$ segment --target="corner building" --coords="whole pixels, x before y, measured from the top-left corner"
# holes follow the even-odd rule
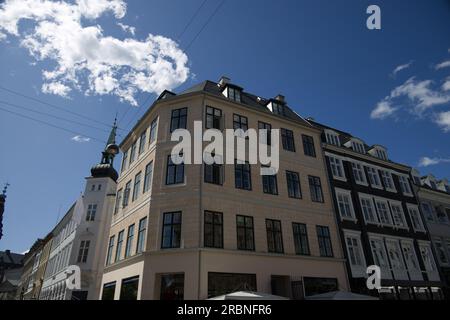
[[[100,299],[203,299],[238,290],[253,290],[299,299],[311,294],[348,289],[345,266],[338,236],[320,143],[320,129],[315,128],[289,108],[281,95],[273,99],[266,99],[250,94],[226,78],[222,78],[219,83],[205,81],[177,95],[168,91],[163,92],[122,142],[123,160],[117,188],[116,205],[113,213]],[[170,142],[171,132],[178,128],[187,128],[193,135],[194,121],[203,121],[203,129],[252,128],[280,129],[280,168],[275,176],[260,176],[260,164],[193,165],[174,165],[170,159],[171,151],[176,142]]]

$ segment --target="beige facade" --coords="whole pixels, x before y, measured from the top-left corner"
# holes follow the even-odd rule
[[[118,202],[112,220],[110,234],[111,240],[102,285],[112,289],[114,299],[120,299],[123,280],[138,276],[137,299],[160,299],[162,279],[166,274],[179,274],[182,280],[180,287],[183,299],[206,299],[211,293],[211,281],[214,273],[248,275],[256,279],[256,290],[269,293],[274,292],[274,281],[281,278],[276,287],[284,287],[282,294],[293,297],[291,282],[303,283],[305,278],[326,278],[337,280],[337,288],[346,291],[348,287],[344,262],[337,231],[320,142],[320,131],[300,121],[286,118],[230,100],[225,97],[200,90],[158,100],[137,124],[121,145],[121,150],[129,152],[118,181]],[[235,188],[235,176],[234,165],[223,165],[223,183],[219,185],[204,182],[204,165],[185,164],[183,184],[166,185],[167,162],[172,148],[176,143],[170,141],[171,114],[174,109],[187,108],[187,129],[193,134],[194,121],[205,121],[206,105],[222,110],[222,128],[233,128],[233,114],[248,117],[248,128],[257,128],[260,121],[271,124],[273,129],[285,128],[294,131],[295,152],[283,150],[280,137],[280,168],[277,175],[277,195],[263,193],[262,175],[259,171],[260,165],[251,165],[251,190],[243,190]],[[204,241],[205,211],[222,213],[223,248],[207,248]],[[179,248],[162,249],[164,214],[169,212],[181,212],[181,235]],[[253,216],[254,250],[238,250],[236,215]],[[266,218],[281,221],[283,253],[269,253],[266,225]],[[292,223],[306,224],[310,255],[296,255]],[[329,227],[333,257],[320,256],[318,238],[316,230],[317,225]],[[299,173],[302,198],[298,199],[288,197],[286,170]],[[320,178],[324,202],[312,202],[308,176],[314,176]],[[311,136],[314,141],[316,157],[305,156],[301,135]],[[143,252],[139,253],[137,246],[142,237],[139,233],[139,222],[147,217]],[[146,166],[153,162],[153,172],[150,188],[144,190]],[[149,144],[150,127],[155,118],[157,122],[156,140]],[[131,187],[128,206],[123,207],[123,193],[128,182]],[[140,171],[139,193],[133,198],[133,186]],[[136,151],[135,160],[129,165],[131,149],[134,142]],[[140,136],[146,131],[144,149],[140,148]],[[121,251],[117,252],[117,240],[122,237]],[[134,224],[133,238],[129,237],[129,227]]]

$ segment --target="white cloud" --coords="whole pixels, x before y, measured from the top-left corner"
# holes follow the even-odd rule
[[[64,84],[59,82],[52,82],[50,83],[44,83],[42,86],[42,92],[45,93],[59,95],[63,97],[68,97],[68,94],[71,90],[71,88]]]
[[[438,113],[436,118],[435,121],[444,131],[445,132],[450,132],[450,111],[448,111],[444,112]]]
[[[94,21],[101,16],[111,14],[116,20],[126,15],[126,3],[122,0],[78,0],[73,3],[62,1],[56,2],[48,0],[6,0],[0,7],[0,42],[3,34],[18,37],[22,46],[27,49],[36,61],[49,60],[57,64],[53,70],[43,70],[43,92],[66,96],[74,89],[89,94],[110,94],[118,96],[122,100],[137,106],[135,98],[138,90],[157,94],[166,89],[172,89],[186,81],[189,75],[188,58],[173,40],[159,35],[149,34],[143,41],[132,38],[120,39],[105,35],[103,29]],[[20,24],[24,19],[33,22],[33,27],[21,31]]]
[[[448,61],[445,61],[436,65],[435,68],[437,70],[444,68],[450,67],[450,60],[446,60]]]
[[[444,81],[444,82],[442,86],[442,90],[445,91],[450,91],[450,77],[448,78]]]
[[[437,158],[421,157],[419,161],[419,167],[425,167],[442,163],[450,163],[450,158]]]
[[[396,110],[396,108],[392,107],[389,101],[385,100],[383,100],[378,103],[376,107],[372,110],[371,115],[370,115],[372,119],[383,119],[388,117],[393,114]]]
[[[410,63],[403,64],[396,67],[393,71],[391,75],[394,77],[395,77],[397,73],[408,68],[412,65],[413,61],[408,62]]]
[[[128,32],[134,36],[135,34],[135,32],[136,28],[122,23],[120,22],[117,23],[117,24],[124,32]]]
[[[90,138],[81,136],[79,135],[77,135],[73,137],[72,136],[71,140],[76,142],[81,143],[89,142],[90,140]]]

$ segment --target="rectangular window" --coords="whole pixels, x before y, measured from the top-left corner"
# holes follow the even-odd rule
[[[277,183],[277,176],[275,175],[262,175],[263,191],[264,193],[269,194],[277,195],[278,194]]]
[[[352,170],[354,178],[357,184],[367,185],[367,183],[365,175],[363,166],[361,164],[353,162],[351,162]]]
[[[287,129],[281,128],[281,134],[283,149],[288,151],[295,152],[295,148],[294,137],[293,131]]]
[[[371,249],[375,264],[379,266],[380,268],[384,269],[388,269],[389,267],[389,263],[387,255],[384,244],[382,239],[370,238],[370,243]]]
[[[327,226],[318,226],[320,225],[316,226],[316,231],[317,233],[319,246],[320,256],[325,257],[333,257],[333,254],[331,240],[329,229]]]
[[[131,180],[126,183],[125,188],[123,200],[122,207],[124,208],[128,206],[129,201],[129,197],[131,190]]]
[[[436,251],[436,253],[441,263],[446,264],[448,263],[448,259],[441,239],[439,238],[435,238],[434,240],[434,244]]]
[[[284,253],[282,235],[281,225],[281,221],[278,220],[266,219],[266,227],[267,235],[268,247],[268,251],[272,253]]]
[[[353,150],[360,153],[365,154],[365,149],[363,144],[355,141],[352,141],[351,144]]]
[[[334,179],[345,179],[345,175],[343,165],[342,160],[338,158],[330,156],[328,156],[328,157],[330,164],[332,174]]]
[[[398,240],[392,240],[388,239],[390,240],[386,240],[386,245],[387,251],[391,264],[392,269],[405,269],[405,264],[404,266],[402,255],[399,244]]]
[[[234,114],[233,117],[233,130],[242,129],[244,132],[248,130],[248,119],[247,117],[236,114]]]
[[[325,136],[326,138],[326,142],[333,145],[340,146],[340,143],[339,138],[337,134],[327,132]]]
[[[299,223],[292,223],[293,229],[294,241],[296,254],[299,255],[308,255],[310,254],[308,237],[307,232],[307,228],[305,224]]]
[[[125,279],[122,280],[120,294],[120,300],[137,300],[138,289],[139,283],[139,276],[129,278]]]
[[[150,133],[149,144],[151,144],[156,141],[157,129],[157,124],[158,118],[156,118],[151,122],[150,129]]]
[[[143,193],[145,193],[150,190],[152,181],[153,165],[153,161],[152,161],[148,164],[147,164],[145,169],[144,184]]]
[[[258,122],[258,128],[261,130],[266,130],[266,143],[267,145],[271,145],[271,131],[272,127],[271,124],[266,123],[262,122]]]
[[[125,258],[129,257],[131,254],[131,249],[134,237],[134,231],[135,225],[133,224],[128,227],[127,239],[125,251]]]
[[[116,282],[110,282],[112,283],[107,283],[103,285],[102,296],[101,300],[114,300],[115,291],[116,287]]]
[[[252,189],[251,180],[251,172],[250,165],[247,161],[244,165],[244,163],[237,163],[237,160],[235,163],[235,187],[239,189],[250,190]]]
[[[163,224],[162,241],[161,248],[165,249],[166,248],[179,248],[181,241],[181,211],[177,212],[172,212],[164,213],[163,220]]]
[[[218,212],[205,211],[204,216],[204,243],[205,247],[218,248],[223,248],[223,214]]]
[[[383,160],[387,160],[387,155],[385,151],[383,150],[377,149],[376,152],[376,154],[378,158]]]
[[[140,172],[135,175],[133,191],[132,197],[132,201],[135,201],[138,197],[140,191],[141,173],[142,172]]]
[[[132,145],[131,147],[130,156],[129,164],[131,165],[135,160],[136,158],[136,145],[137,141],[135,141]]]
[[[237,248],[240,250],[255,250],[254,239],[254,230],[253,217],[240,215],[236,215],[237,235]]]
[[[389,211],[388,203],[386,201],[382,200],[375,200],[376,207],[378,214],[379,219],[382,224],[387,225],[392,225],[392,222],[391,217]]]
[[[208,129],[214,129],[221,130],[222,126],[222,110],[213,107],[207,106],[206,107],[206,115],[205,128]]]
[[[299,175],[297,172],[287,171],[286,172],[286,176],[288,192],[288,196],[291,198],[296,198],[300,199],[302,197],[300,183]]]
[[[137,254],[143,252],[145,248],[146,231],[147,225],[147,217],[143,217],[139,222],[139,228],[138,232],[137,245],[136,252]]]
[[[79,251],[77,262],[80,263],[85,263],[87,260],[89,247],[90,245],[90,241],[88,240],[86,241],[81,241]]]
[[[241,94],[240,90],[230,87],[227,88],[228,92],[228,98],[237,102],[241,102]]]
[[[97,204],[89,204],[88,207],[86,217],[86,221],[94,221],[97,209]]]
[[[180,274],[165,274],[161,275],[161,281],[160,288],[161,286],[160,295],[160,300],[184,300],[184,274],[182,273]]]
[[[209,165],[205,163],[204,166],[204,180],[206,183],[210,183],[220,185],[224,184],[223,183],[223,165],[215,163]]]
[[[187,117],[187,108],[179,108],[181,109],[176,109],[172,110],[171,117],[171,123],[170,132],[172,132],[176,130],[177,129],[186,129]]]
[[[354,220],[354,212],[351,195],[351,191],[344,190],[340,189],[335,189],[336,196],[339,212],[342,219],[347,219]]]
[[[115,235],[114,235],[110,237],[108,245],[107,257],[106,261],[106,265],[110,265],[112,261],[113,248],[114,248]]]
[[[352,266],[358,266],[360,267],[365,265],[363,258],[362,250],[360,242],[359,237],[351,235],[347,235],[346,234],[345,239],[349,261]]]
[[[412,195],[412,193],[410,185],[409,180],[407,177],[403,176],[399,176],[399,178],[400,188],[403,194],[408,195]]]
[[[119,232],[118,237],[116,249],[115,258],[115,262],[119,261],[121,258],[121,254],[123,242],[124,234],[124,230],[123,230]]]
[[[145,151],[146,136],[146,132],[148,131],[144,130],[141,134],[139,144],[139,152],[138,150],[139,154],[140,154]]]
[[[178,164],[179,165],[174,164],[171,158],[171,155],[168,156],[167,166],[166,181],[166,185],[179,184],[184,183],[184,163]]]
[[[128,150],[123,153],[122,163],[121,170],[122,173],[125,169],[126,170],[127,165],[128,161]]]
[[[391,204],[391,209],[393,220],[394,225],[401,228],[407,228],[406,221],[404,215],[404,213],[402,207],[400,203],[392,203],[391,201],[390,206]]]
[[[392,177],[391,173],[387,171],[384,170],[380,170],[382,179],[386,190],[396,192],[396,191]]]
[[[307,156],[316,157],[315,147],[314,145],[314,141],[313,137],[306,135],[302,135],[302,138],[304,150],[304,154]]]
[[[312,176],[308,176],[309,186],[310,187],[311,199],[314,202],[318,202],[322,203],[324,202],[323,195],[320,178],[318,177]]]
[[[410,216],[413,228],[416,231],[425,231],[424,225],[423,224],[422,219],[419,212],[418,207],[414,206],[408,206],[408,212]]]
[[[272,112],[275,114],[282,115],[286,114],[284,112],[284,106],[280,104],[276,103],[272,101],[271,103],[272,105]]]
[[[117,214],[119,210],[121,203],[122,199],[123,191],[122,189],[119,189],[116,194],[116,199],[115,203],[114,214]]]
[[[382,188],[381,183],[378,172],[378,170],[372,167],[368,167],[368,166],[366,167],[370,185],[374,188]]]
[[[360,195],[360,201],[363,214],[366,223],[374,223],[374,224],[378,223],[378,219],[375,210],[372,198]]]
[[[427,221],[433,222],[435,221],[434,217],[433,210],[432,206],[427,202],[422,202],[421,204],[424,215]]]

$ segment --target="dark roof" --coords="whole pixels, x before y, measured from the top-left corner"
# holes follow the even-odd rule
[[[118,173],[117,172],[114,168],[112,164],[108,163],[102,163],[96,165],[91,168],[91,173],[92,177],[109,177],[115,181],[117,181],[118,177]]]
[[[241,103],[244,105],[256,110],[268,113],[280,117],[285,118],[299,122],[306,126],[310,127],[313,126],[296,113],[286,104],[284,104],[285,115],[281,115],[273,114],[267,107],[268,102],[274,99],[268,99],[256,96],[256,95],[242,91],[241,94]],[[197,92],[206,92],[217,96],[226,99],[222,93],[224,86],[219,86],[219,84],[210,80],[206,80],[180,93],[180,95]],[[237,84],[228,83],[226,86],[230,86],[240,88]]]
[[[2,262],[6,264],[21,265],[23,264],[23,260],[25,255],[11,252],[8,250],[4,251],[0,251],[0,262]]]

